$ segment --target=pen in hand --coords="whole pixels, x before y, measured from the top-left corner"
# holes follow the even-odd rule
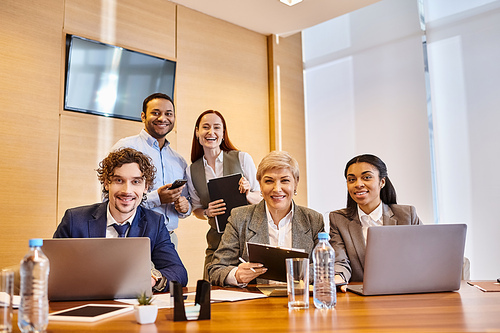
[[[242,263],[246,263],[248,262],[243,259],[244,258],[239,257],[239,261]],[[251,271],[255,273],[257,272],[252,268],[250,268]]]

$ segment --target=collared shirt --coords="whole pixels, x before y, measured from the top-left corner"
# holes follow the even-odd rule
[[[368,226],[369,227],[376,226],[382,226],[383,224],[382,214],[383,212],[383,207],[382,202],[369,214],[368,215],[361,210],[358,205],[358,216],[359,216],[362,227],[365,242],[366,244]]]
[[[239,152],[238,155],[240,165],[245,177],[250,183],[250,192],[259,191],[259,185],[256,179],[256,169],[250,154],[243,152]],[[217,178],[223,176],[223,150],[217,157],[215,163],[215,169],[214,171],[203,155],[203,161],[205,172],[205,177],[207,182],[211,179]],[[203,208],[200,198],[192,182],[190,166],[186,170],[189,192],[193,209]]]
[[[138,135],[124,138],[120,140],[112,147],[111,151],[124,147],[130,147],[150,156],[156,169],[156,176],[152,191],[147,194],[147,200],[143,205],[147,208],[151,209],[165,216],[165,223],[169,231],[172,231],[178,227],[178,219],[188,217],[191,213],[191,203],[187,213],[183,214],[176,211],[174,203],[165,204],[161,204],[160,198],[157,191],[158,188],[166,184],[172,183],[177,179],[186,179],[186,171],[187,164],[184,158],[170,147],[170,143],[166,140],[164,146],[160,149],[158,141],[143,129]],[[189,198],[188,185],[182,190],[182,196]]]
[[[118,233],[113,226],[115,223],[121,225],[114,218],[111,214],[109,206],[109,202],[108,200],[107,209],[107,221],[106,238],[117,238],[119,237]],[[137,210],[136,209],[131,217],[130,217],[122,223],[121,224],[127,223],[128,222],[131,226],[137,212]],[[127,236],[130,230],[130,226],[128,230],[127,230],[126,234]]]
[[[288,214],[284,218],[280,220],[278,225],[276,225],[270,213],[266,202],[265,205],[267,218],[268,222],[269,232],[269,245],[273,246],[277,246],[290,249],[292,248],[292,223],[294,207],[294,203],[292,201],[292,208]]]
[[[290,249],[292,248],[292,223],[294,208],[294,204],[292,200],[292,206],[291,211],[280,221],[277,227],[269,211],[266,202],[265,206],[268,223],[269,235],[269,245],[273,246],[277,246]],[[233,285],[244,288],[247,284],[243,283],[238,283],[235,275],[238,267],[234,267],[229,273],[225,280],[226,285],[227,284]],[[274,281],[269,280],[269,284],[273,284]]]

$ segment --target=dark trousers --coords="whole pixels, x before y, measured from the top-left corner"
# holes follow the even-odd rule
[[[208,275],[208,271],[207,269],[209,264],[211,264],[213,257],[214,252],[216,251],[219,245],[222,235],[220,232],[219,234],[216,228],[215,230],[212,226],[207,233],[206,236],[207,242],[206,257],[205,255],[204,269],[203,278],[208,281],[210,281]]]

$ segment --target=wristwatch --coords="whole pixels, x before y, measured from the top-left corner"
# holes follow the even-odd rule
[[[151,270],[151,275],[155,280],[156,281],[160,280],[162,277],[162,276],[161,272],[156,269],[153,267]]]
[[[154,280],[155,278],[156,283],[153,287],[154,290],[158,291],[162,291],[164,290],[167,282],[167,279],[163,276],[162,275],[160,271],[155,268],[153,263],[151,263],[152,268],[151,269],[151,275]]]

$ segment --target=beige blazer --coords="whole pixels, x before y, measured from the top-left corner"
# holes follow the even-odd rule
[[[255,205],[244,206],[233,209],[227,225],[218,248],[214,254],[212,263],[208,267],[208,271],[210,280],[213,285],[224,286],[226,277],[233,268],[239,265],[239,256],[248,261],[248,256],[246,242],[251,242],[263,244],[269,244],[269,232],[264,200]],[[310,254],[318,241],[318,233],[324,231],[324,224],[322,215],[314,210],[300,206],[294,205],[295,208],[292,220],[292,248],[303,249]]]
[[[346,208],[329,213],[330,223],[330,242],[336,253],[335,268],[335,273],[341,273],[347,281],[357,282],[363,280],[365,253],[365,243],[360,220],[357,211],[354,217],[348,217]],[[383,225],[413,225],[422,224],[416,213],[415,207],[411,206],[394,204],[390,206],[383,203]]]

